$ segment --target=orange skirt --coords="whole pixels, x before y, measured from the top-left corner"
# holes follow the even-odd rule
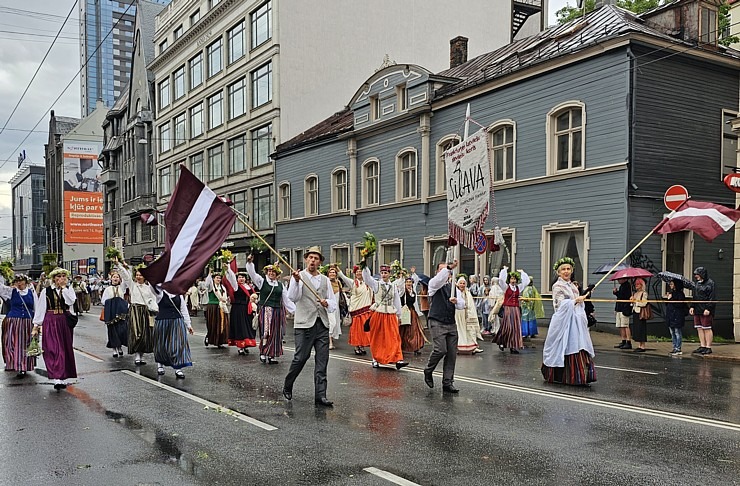
[[[370,346],[370,333],[364,332],[364,324],[371,312],[368,307],[368,310],[352,316],[352,320],[349,335],[348,343],[352,346],[361,346],[365,347]]]
[[[399,331],[398,318],[396,314],[389,314],[373,312],[370,323],[370,347],[372,358],[380,364],[392,364],[403,360]]]

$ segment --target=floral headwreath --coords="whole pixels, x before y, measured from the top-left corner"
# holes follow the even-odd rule
[[[279,266],[274,264],[270,264],[263,267],[263,273],[266,275],[268,271],[272,271],[271,270],[275,272],[277,276],[281,275],[282,271]]]
[[[570,257],[565,256],[556,261],[554,265],[553,266],[553,270],[557,271],[561,265],[566,264],[572,265],[570,266],[574,268],[575,268],[575,261]]]
[[[20,281],[24,281],[28,283],[30,280],[29,276],[25,274],[21,273],[15,273],[13,279],[13,283]]]
[[[57,275],[62,274],[66,275],[68,277],[70,276],[70,272],[67,270],[63,268],[59,267],[57,267],[49,273],[48,277],[53,280]]]
[[[518,282],[521,282],[521,276],[520,272],[516,271],[513,270],[513,271],[508,272],[507,279],[511,279],[512,277],[516,278],[517,283]]]

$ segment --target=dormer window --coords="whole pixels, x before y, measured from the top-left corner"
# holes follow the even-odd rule
[[[370,96],[371,112],[371,120],[378,120],[381,115],[381,108],[379,96]]]
[[[406,85],[401,85],[396,88],[397,102],[397,111],[400,112],[404,111],[408,109],[408,91]]]
[[[717,11],[711,8],[704,6],[700,7],[700,27],[699,38],[700,42],[708,44],[717,44],[717,39],[718,22],[717,19]]]

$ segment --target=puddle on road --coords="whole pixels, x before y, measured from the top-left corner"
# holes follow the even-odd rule
[[[202,470],[198,468],[191,458],[181,452],[177,444],[176,438],[167,435],[158,430],[146,427],[136,420],[126,415],[106,409],[97,400],[93,399],[90,395],[76,387],[67,388],[68,393],[74,396],[95,412],[102,413],[107,419],[120,425],[133,432],[142,440],[151,445],[159,452],[161,462],[178,467],[182,471],[199,479],[203,479]]]

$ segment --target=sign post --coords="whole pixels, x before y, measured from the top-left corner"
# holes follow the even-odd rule
[[[689,196],[688,191],[684,186],[680,185],[673,185],[668,188],[665,193],[664,198],[664,202],[665,206],[669,211],[673,211],[677,209],[687,200]]]

